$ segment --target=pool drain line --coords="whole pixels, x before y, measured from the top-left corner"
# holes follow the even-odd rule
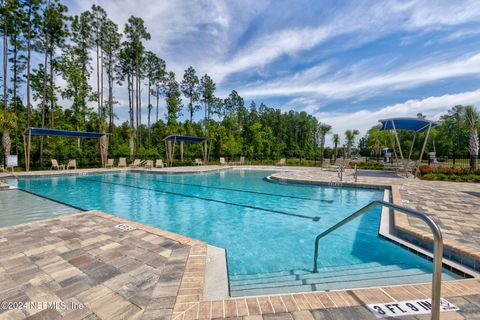
[[[287,212],[270,209],[253,206],[249,205],[245,205],[232,202],[201,197],[199,196],[185,194],[174,192],[156,189],[136,186],[114,182],[88,178],[81,177],[77,177],[77,179],[88,181],[114,185],[143,190],[150,191],[179,196],[197,199],[205,201],[214,202],[224,204],[252,209],[259,210],[272,213],[279,214],[296,217],[300,218],[309,219],[316,222],[320,220],[320,217],[316,216],[315,217]]]
[[[238,192],[249,193],[277,197],[297,199],[303,200],[320,202],[327,203],[333,203],[333,200],[317,199],[310,198],[306,197],[297,196],[283,195],[263,192],[257,191],[253,191],[238,189],[221,187],[207,186],[199,184],[184,183],[160,180],[155,180],[153,181],[168,184],[181,185],[198,187],[210,189],[223,190]],[[124,176],[125,179],[135,181],[136,179],[129,178]]]

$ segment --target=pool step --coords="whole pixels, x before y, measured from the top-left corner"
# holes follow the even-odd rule
[[[294,270],[251,275],[236,275],[230,277],[230,292],[231,296],[241,296],[284,293],[312,291],[319,291],[341,289],[394,285],[410,283],[415,283],[430,282],[432,278],[431,274],[420,268],[407,268],[401,264],[383,265],[371,263],[349,266],[321,268],[317,274],[302,270]],[[453,277],[444,273],[442,278],[445,280],[453,279]]]

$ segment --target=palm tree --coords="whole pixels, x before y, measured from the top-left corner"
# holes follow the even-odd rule
[[[354,145],[355,136],[359,134],[359,131],[355,129],[353,130],[348,130],[345,132],[345,136],[347,141],[347,158],[351,158],[351,154],[353,143]]]
[[[325,141],[325,137],[330,131],[332,127],[330,125],[323,123],[319,123],[318,126],[317,131],[319,138],[320,142],[321,158],[321,165],[323,166],[324,151]]]
[[[335,134],[333,135],[334,151],[334,160],[336,160],[338,155],[338,145],[340,142],[340,138],[339,134]]]
[[[469,127],[470,135],[469,145],[470,161],[470,165],[472,169],[476,170],[478,167],[479,142],[478,131],[478,124],[480,117],[479,112],[472,106],[466,106],[464,110],[464,114]]]
[[[0,128],[3,132],[2,141],[2,145],[4,153],[4,161],[6,161],[7,156],[10,155],[11,147],[10,130],[16,129],[17,123],[17,119],[16,114],[7,110],[0,110]]]

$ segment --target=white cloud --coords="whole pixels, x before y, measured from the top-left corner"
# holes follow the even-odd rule
[[[414,87],[424,83],[455,77],[480,74],[480,53],[472,53],[453,60],[445,60],[442,56],[440,59],[430,58],[391,70],[384,70],[376,65],[365,65],[361,63],[357,65],[350,66],[343,70],[338,71],[335,76],[322,76],[313,81],[308,70],[293,77],[288,77],[252,88],[248,87],[239,90],[240,94],[249,97],[286,96],[311,95],[335,100],[361,96],[369,93],[373,95],[376,93]]]
[[[267,65],[283,55],[292,55],[303,51],[307,51],[335,37],[348,34],[354,37],[348,41],[358,45],[387,35],[394,32],[411,31],[419,31],[424,32],[431,28],[436,29],[448,26],[462,24],[480,18],[480,1],[463,1],[454,3],[446,1],[392,1],[373,2],[356,1],[342,8],[330,19],[315,27],[289,28],[274,31],[265,35],[261,35],[232,56],[212,62],[209,66],[212,74],[220,81],[227,76],[233,73]]]
[[[321,121],[332,125],[333,132],[338,133],[342,136],[346,129],[359,129],[362,137],[370,127],[378,124],[378,120],[383,119],[397,117],[414,117],[418,112],[426,115],[428,119],[438,120],[441,115],[446,113],[450,108],[456,105],[480,105],[480,89],[456,94],[448,94],[440,96],[429,97],[424,99],[409,100],[405,102],[387,106],[377,110],[371,110],[363,109],[356,112],[348,113],[339,113],[319,112],[314,115]]]

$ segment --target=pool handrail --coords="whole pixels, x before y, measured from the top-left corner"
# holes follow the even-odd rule
[[[432,232],[434,239],[434,249],[433,253],[434,269],[432,280],[432,305],[431,320],[438,320],[440,316],[441,284],[442,268],[443,246],[443,240],[440,228],[431,217],[424,213],[416,210],[403,207],[384,201],[376,200],[363,207],[337,223],[325,231],[321,233],[315,238],[314,265],[313,271],[314,273],[318,272],[317,262],[318,258],[318,252],[319,240],[334,231],[351,221],[367,212],[369,210],[378,206],[386,207],[393,209],[393,213],[399,211],[418,218],[424,221],[429,227]]]

